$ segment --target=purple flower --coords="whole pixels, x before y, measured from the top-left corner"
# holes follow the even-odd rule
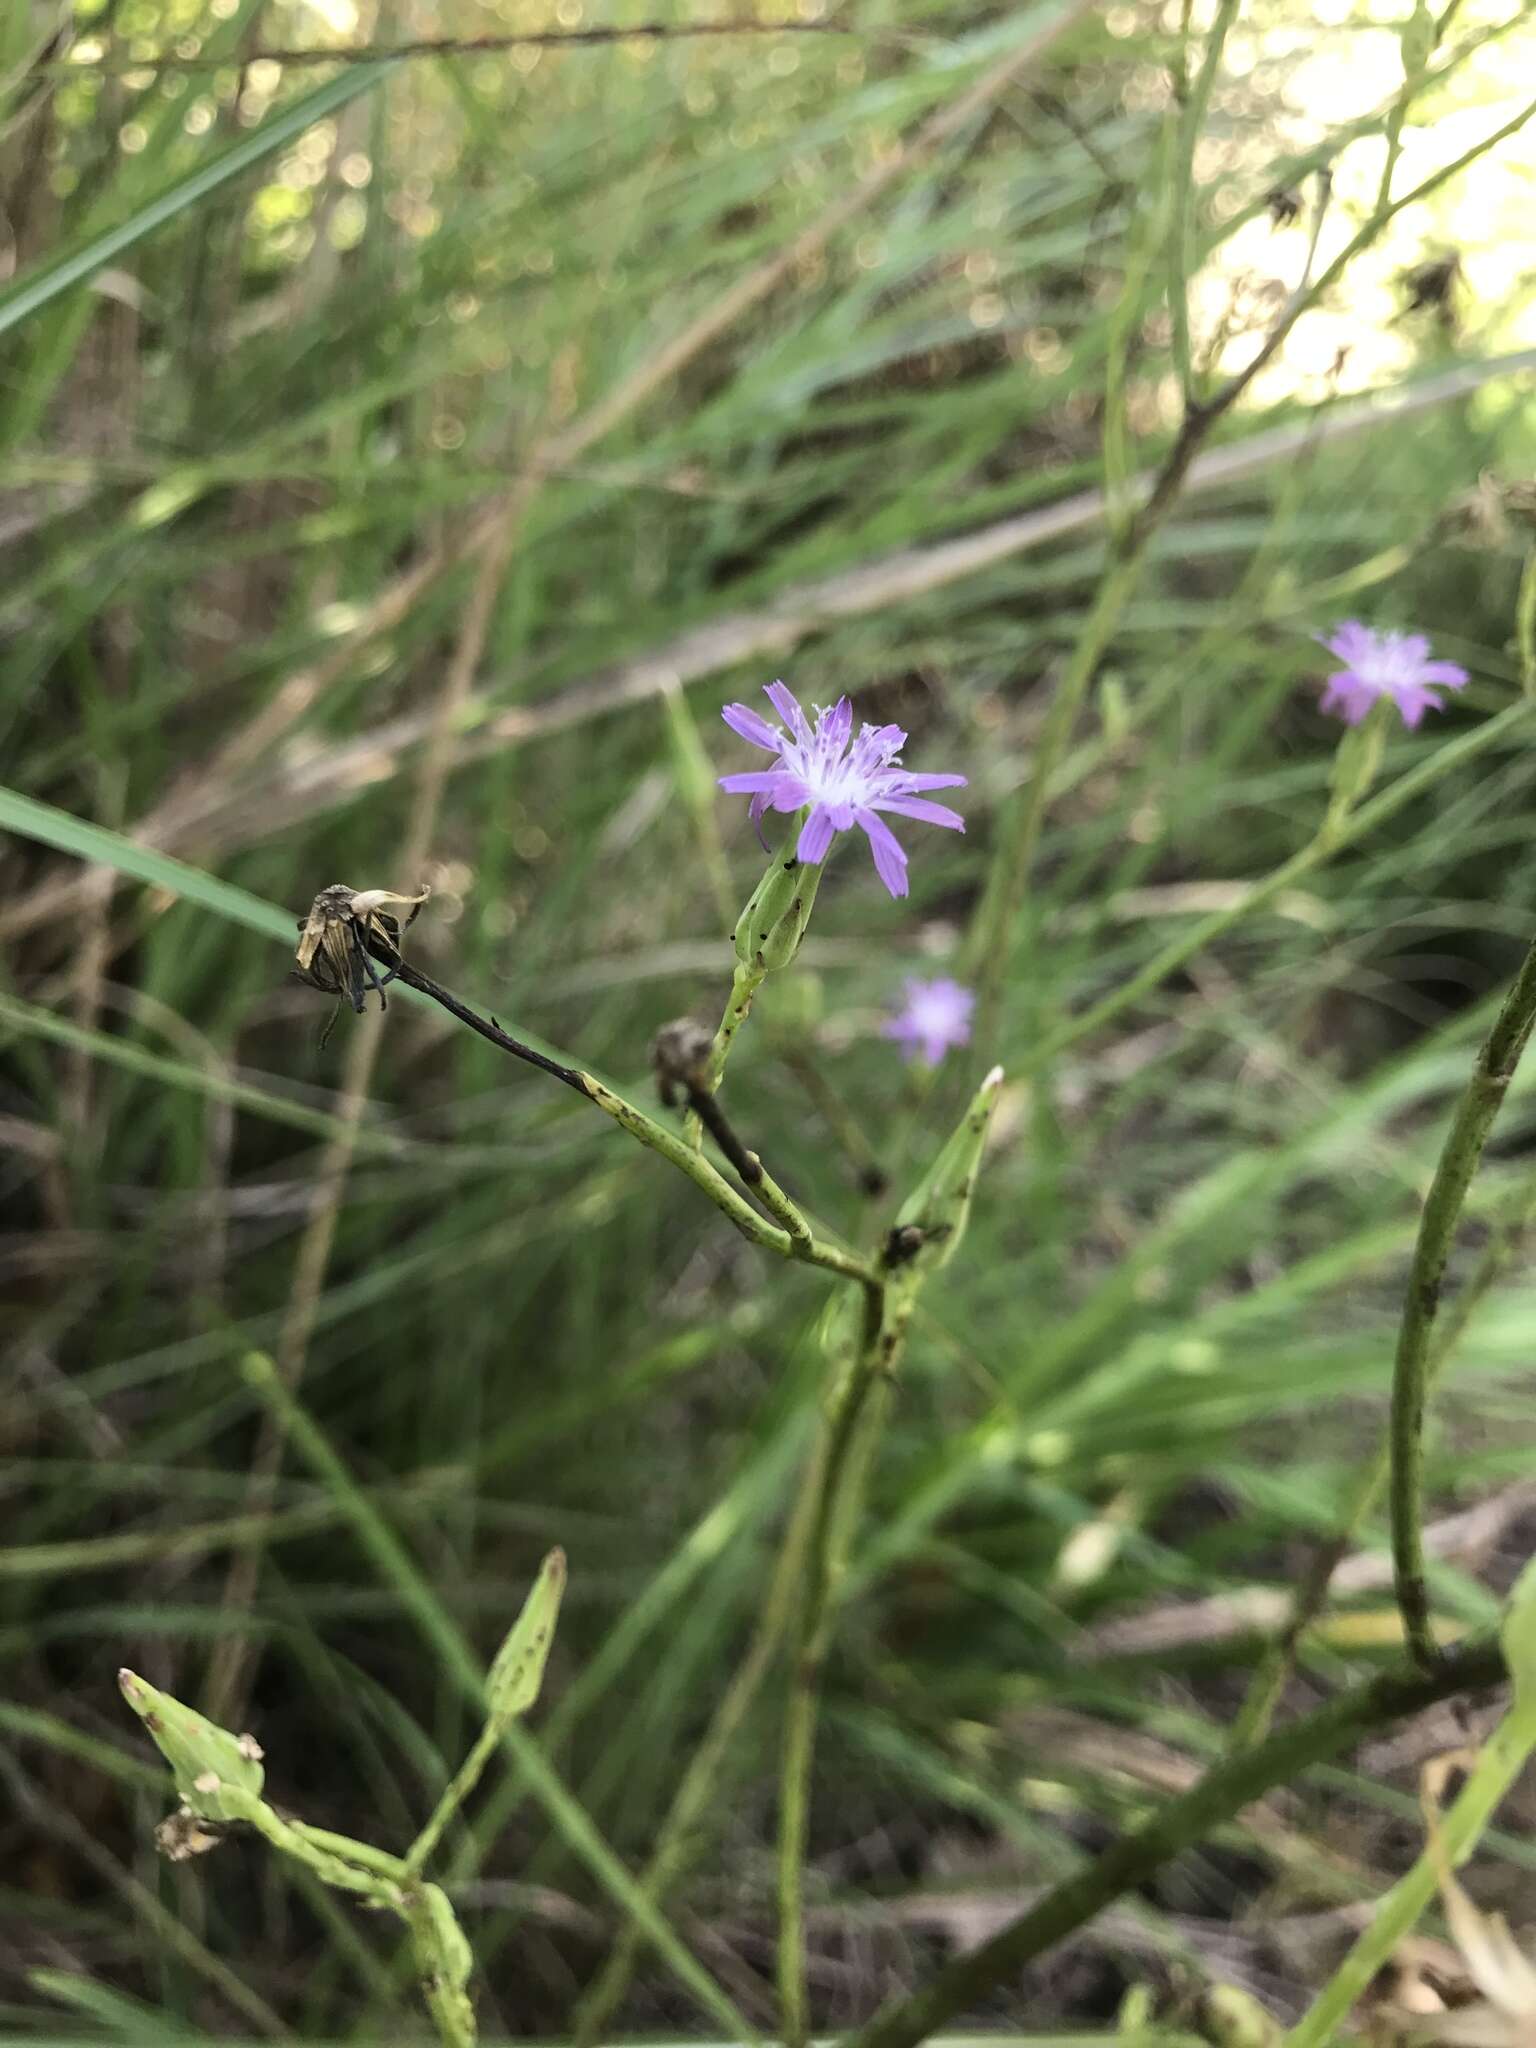
[[[951,978],[926,979],[909,978],[905,981],[906,1005],[882,1025],[882,1035],[902,1043],[908,1061],[919,1056],[931,1067],[936,1066],[948,1050],[969,1044],[971,1036],[971,1017],[975,1002],[974,993]]]
[[[1343,621],[1330,639],[1314,636],[1345,665],[1331,675],[1320,708],[1338,715],[1351,725],[1358,725],[1381,696],[1393,699],[1407,727],[1417,727],[1426,708],[1443,709],[1442,699],[1430,685],[1459,689],[1468,682],[1468,672],[1455,663],[1429,659],[1430,643],[1424,634],[1378,633],[1357,620]]]
[[[718,778],[725,791],[752,795],[751,815],[755,823],[768,808],[787,813],[810,807],[797,844],[797,859],[811,865],[824,861],[836,833],[857,826],[868,836],[878,874],[893,898],[908,894],[906,855],[880,813],[890,812],[963,832],[963,818],[945,806],[924,800],[921,791],[964,785],[966,777],[953,774],[912,774],[898,764],[907,736],[897,725],[865,726],[852,738],[852,704],[845,695],[830,710],[817,708],[813,730],[793,693],[779,680],[764,690],[788,731],[781,731],[744,704],[724,707],[723,719],[740,737],[778,757],[775,767]]]

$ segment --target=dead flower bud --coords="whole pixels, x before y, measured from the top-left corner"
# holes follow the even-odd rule
[[[1265,194],[1265,203],[1275,227],[1283,227],[1295,223],[1302,211],[1303,203],[1299,193],[1288,187],[1277,185]]]
[[[360,1014],[370,987],[380,994],[381,1007],[388,1008],[383,988],[400,972],[399,942],[431,892],[425,888],[413,897],[382,889],[355,890],[348,884],[333,884],[318,892],[305,919],[300,922],[295,968],[307,982],[325,992],[347,1002]],[[384,974],[380,976],[373,957],[372,946],[381,945],[386,955]],[[392,904],[410,909],[403,924],[384,907]]]
[[[710,1028],[696,1019],[684,1017],[665,1024],[656,1034],[651,1046],[651,1062],[656,1075],[660,1099],[666,1107],[672,1107],[696,1094],[708,1092],[708,1066],[714,1035]]]
[[[224,1838],[223,1831],[211,1826],[183,1805],[159,1823],[154,1832],[157,1848],[168,1861],[179,1862],[207,1853],[220,1845]]]

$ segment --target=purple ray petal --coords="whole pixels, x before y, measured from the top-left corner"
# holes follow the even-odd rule
[[[809,725],[797,699],[781,680],[765,686],[765,693],[796,741],[802,744],[808,743],[811,737]]]
[[[877,873],[891,895],[900,899],[908,894],[908,886],[906,856],[894,835],[874,811],[861,807],[855,811],[856,820],[869,839]]]
[[[829,809],[822,804],[812,808],[801,830],[797,847],[797,857],[801,862],[811,865],[819,864],[825,859],[833,840],[835,829]]]
[[[744,704],[732,703],[722,708],[722,718],[737,734],[752,744],[772,753],[779,753],[784,737],[759,714]]]
[[[879,811],[899,814],[923,822],[964,832],[965,824],[960,814],[945,806],[918,797],[895,796],[875,799],[870,807]]]
[[[718,778],[719,786],[729,794],[754,794],[773,795],[788,778],[782,769],[766,770],[736,773]]]

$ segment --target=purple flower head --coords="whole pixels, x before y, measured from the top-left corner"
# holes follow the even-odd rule
[[[1430,684],[1460,690],[1468,681],[1468,672],[1455,663],[1429,659],[1430,644],[1426,635],[1375,631],[1359,621],[1343,621],[1330,639],[1314,636],[1345,665],[1329,676],[1321,710],[1338,714],[1349,725],[1358,725],[1378,699],[1386,695],[1394,701],[1407,727],[1417,727],[1426,708],[1440,710],[1444,702]]]
[[[925,800],[920,792],[965,784],[966,777],[954,774],[912,774],[898,764],[907,736],[897,725],[865,726],[852,738],[852,706],[845,695],[830,709],[817,708],[813,730],[793,693],[779,680],[764,689],[787,730],[780,730],[744,704],[727,705],[722,714],[727,724],[744,739],[779,758],[773,768],[720,777],[720,786],[728,792],[749,794],[754,823],[769,809],[787,813],[809,807],[797,844],[797,859],[811,865],[824,861],[836,833],[858,826],[869,839],[877,873],[893,898],[908,894],[906,855],[880,813],[889,812],[963,832],[963,819],[948,807]]]
[[[976,998],[970,989],[948,977],[929,980],[908,977],[904,984],[906,998],[904,1007],[882,1025],[882,1035],[902,1043],[908,1061],[920,1056],[930,1067],[937,1065],[947,1051],[969,1044],[971,1036],[971,1017]]]

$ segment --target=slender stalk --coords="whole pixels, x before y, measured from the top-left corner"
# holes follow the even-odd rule
[[[1423,1428],[1431,1358],[1431,1338],[1440,1303],[1441,1283],[1466,1196],[1503,1099],[1536,1021],[1536,946],[1534,942],[1476,1060],[1448,1133],[1422,1213],[1401,1319],[1394,1369],[1390,1423],[1392,1544],[1397,1597],[1412,1655],[1426,1666],[1434,1661],[1422,1535]]]
[[[1498,1643],[1490,1637],[1451,1652],[1428,1672],[1405,1663],[1340,1696],[1312,1714],[1289,1724],[1265,1743],[1220,1763],[1187,1793],[1169,1802],[1142,1826],[1122,1838],[979,1947],[949,1963],[916,1992],[890,2003],[847,2039],[843,2048],[913,2048],[963,2013],[978,2009],[992,1989],[1015,1978],[1020,1970],[1274,1786],[1293,1783],[1302,1772],[1339,1754],[1356,1738],[1457,1693],[1489,1688],[1502,1680],[1506,1666]]]
[[[832,1408],[813,1501],[800,1604],[795,1624],[781,1755],[777,1894],[779,1915],[778,1970],[782,2035],[786,2048],[803,2048],[807,2038],[803,1890],[811,1781],[822,1672],[835,1618],[835,1593],[880,1417],[878,1395],[887,1386],[898,1362],[912,1305],[912,1290],[880,1288],[867,1293],[857,1351]]]
[[[501,1726],[494,1721],[488,1721],[440,1798],[435,1809],[412,1843],[404,1860],[405,1875],[412,1879],[420,1873],[451,1819],[467,1799],[500,1746]]]
[[[780,1256],[799,1260],[869,1286],[879,1278],[866,1261],[816,1237],[799,1211],[767,1173],[757,1155],[742,1150],[747,1160],[756,1162],[756,1190],[784,1227],[770,1224],[689,1144],[586,1071],[567,1065],[519,1039],[466,1004],[426,974],[385,947],[375,945],[375,957],[396,969],[400,981],[439,1004],[460,1022],[502,1050],[552,1076],[595,1105],[648,1148],[658,1152],[696,1184],[747,1239]]]
[[[689,1106],[740,1176],[790,1238],[796,1257],[808,1257],[814,1242],[812,1229],[794,1202],[766,1170],[759,1155],[744,1145],[731,1125],[714,1093],[698,1087],[690,1087],[687,1092]]]
[[[1391,1467],[1390,1441],[1382,1442],[1360,1473],[1335,1531],[1317,1549],[1298,1585],[1285,1621],[1259,1664],[1234,1724],[1229,1748],[1235,1751],[1263,1741],[1296,1662],[1302,1638],[1323,1610],[1332,1578],[1387,1484]],[[1459,1344],[1478,1306],[1493,1286],[1536,1215],[1536,1182],[1534,1178],[1520,1193],[1494,1231],[1473,1272],[1438,1326],[1428,1365],[1427,1384],[1431,1386]]]

